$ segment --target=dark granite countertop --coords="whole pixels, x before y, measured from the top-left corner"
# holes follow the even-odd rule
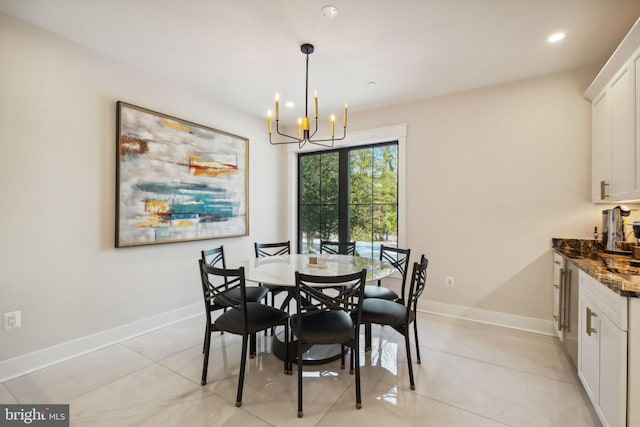
[[[637,261],[640,266],[640,260],[635,260],[629,255],[610,254],[601,250],[599,243],[591,239],[574,239],[552,238],[553,250],[565,256],[582,270],[603,284],[622,296],[629,297],[640,297],[640,268],[633,265]]]

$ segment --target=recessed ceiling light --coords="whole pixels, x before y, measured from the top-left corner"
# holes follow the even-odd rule
[[[285,104],[286,107],[289,108],[293,108],[295,105],[293,101],[287,101]]]
[[[321,9],[321,12],[323,17],[328,19],[332,19],[336,17],[338,13],[337,8],[333,6],[329,5],[327,5]]]
[[[555,43],[560,41],[564,39],[565,37],[565,33],[563,32],[558,32],[551,34],[547,39],[549,43]]]

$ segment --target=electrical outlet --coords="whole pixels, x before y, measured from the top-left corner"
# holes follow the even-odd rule
[[[10,312],[4,313],[4,330],[8,330],[21,327],[21,311],[12,311],[14,312]]]
[[[446,287],[450,288],[454,287],[454,277],[452,276],[447,276],[446,279]]]

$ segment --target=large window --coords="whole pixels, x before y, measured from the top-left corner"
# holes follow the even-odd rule
[[[398,231],[398,142],[387,143],[312,153],[299,154],[298,247],[301,253],[319,252],[319,240],[356,241],[358,255],[368,257],[378,258],[380,244],[397,246]]]

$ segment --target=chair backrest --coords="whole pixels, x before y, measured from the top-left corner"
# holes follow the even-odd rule
[[[424,290],[426,285],[428,261],[424,254],[421,257],[420,263],[414,261],[409,294],[406,301],[407,317],[411,311],[415,312],[417,309],[417,302]]]
[[[341,310],[354,314],[354,327],[358,330],[361,318],[362,302],[364,298],[364,290],[366,279],[366,268],[358,272],[344,275],[322,276],[303,274],[296,271],[295,276],[296,285],[295,294],[298,315],[305,317],[322,311]],[[301,337],[301,328],[302,322],[297,322],[298,330],[296,336]],[[331,289],[330,293],[322,291],[327,288]]]
[[[402,297],[404,300],[405,292],[406,279],[407,277],[411,250],[382,245],[380,246],[380,261],[389,263],[401,274],[402,280]],[[377,284],[380,284],[380,279]]]
[[[243,312],[243,326],[246,331],[247,322],[246,307],[247,306],[246,297],[245,277],[244,266],[237,269],[218,268],[208,265],[203,259],[199,259],[199,263],[205,309],[208,321],[211,322],[211,311],[223,308],[235,309]],[[238,287],[240,291],[235,297],[229,291]]]
[[[290,254],[290,240],[285,242],[271,243],[254,243],[255,254],[256,258],[270,256],[283,255]]]
[[[206,265],[213,267],[226,268],[226,263],[224,253],[224,249],[222,245],[219,247],[201,251],[201,258]]]
[[[320,247],[320,253],[333,254],[351,255],[355,255],[356,245],[355,241],[345,242],[341,242],[325,240],[321,240]]]

